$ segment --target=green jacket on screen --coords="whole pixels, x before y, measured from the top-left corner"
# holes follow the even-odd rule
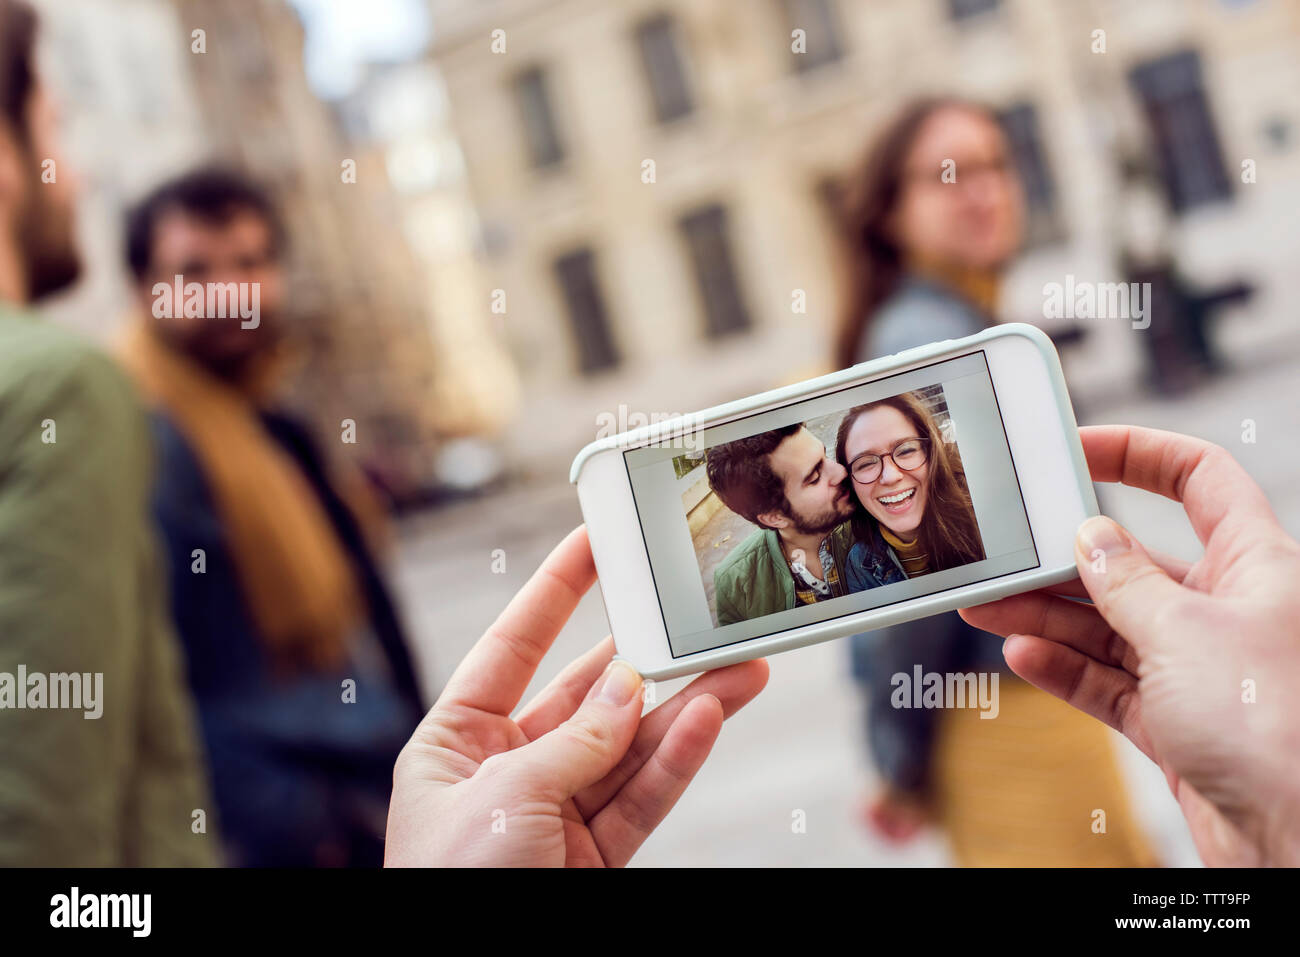
[[[178,647],[167,620],[163,578],[156,563],[148,505],[151,463],[149,427],[128,383],[109,358],[72,335],[0,304],[0,866],[136,866],[212,864],[216,861],[215,823]],[[81,687],[93,695],[95,673],[102,673],[96,719],[84,707],[51,708],[55,674],[91,676]],[[205,812],[206,833],[195,833],[195,809]]]
[[[725,625],[795,608],[796,603],[794,580],[781,549],[777,532],[764,528],[755,531],[732,551],[716,569],[714,575],[716,608],[719,625]],[[852,523],[845,521],[830,533],[830,549],[840,577],[840,588],[836,595],[844,594],[844,577],[848,553],[853,544]]]

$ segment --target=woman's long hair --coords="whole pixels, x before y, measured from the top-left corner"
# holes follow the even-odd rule
[[[916,99],[900,109],[874,140],[856,178],[847,183],[840,211],[840,228],[844,264],[840,300],[841,308],[833,338],[833,357],[837,369],[858,363],[862,337],[877,308],[896,290],[904,272],[904,254],[892,234],[891,221],[904,187],[904,168],[916,137],[927,120],[941,109],[956,108],[971,110],[993,117],[988,108],[953,96]]]
[[[891,407],[903,414],[916,430],[916,436],[929,439],[926,480],[928,496],[925,513],[917,530],[917,540],[929,560],[930,571],[938,571],[985,559],[985,554],[958,450],[945,442],[937,423],[913,392],[898,395],[854,407],[845,416],[838,429],[836,445],[836,460],[848,470],[849,464],[846,453],[847,438],[856,419],[865,412],[882,407]],[[854,488],[855,511],[852,518],[855,540],[869,542],[875,537],[878,522],[865,508]],[[851,473],[847,481],[854,484]]]

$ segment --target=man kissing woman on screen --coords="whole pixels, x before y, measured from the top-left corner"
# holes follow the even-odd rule
[[[945,440],[935,418],[915,393],[906,393],[848,409],[839,425],[835,459],[805,424],[797,423],[711,448],[706,459],[709,485],[726,507],[758,527],[724,559],[713,575],[718,625],[751,619],[980,560],[984,553],[957,448]]]

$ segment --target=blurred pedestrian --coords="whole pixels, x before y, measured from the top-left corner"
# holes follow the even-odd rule
[[[866,735],[884,787],[863,808],[870,824],[888,838],[905,841],[931,820],[941,827],[960,865],[1146,865],[1154,862],[1133,822],[1108,733],[1008,671],[998,638],[971,628],[954,612],[859,635],[851,640],[853,672],[866,697]],[[927,99],[906,105],[878,136],[846,199],[847,279],[834,349],[837,368],[944,339],[969,336],[994,323],[999,279],[1021,244],[1024,214],[1022,192],[1005,137],[995,117],[985,108],[953,99]],[[916,667],[935,673],[997,672],[1000,676],[999,718],[984,722],[973,709],[896,709],[891,706],[891,677]],[[1106,833],[1090,832],[1091,815],[1095,808],[1107,809]]]
[[[407,642],[380,570],[370,521],[376,514],[361,477],[324,455],[303,424],[273,407],[288,332],[284,226],[268,194],[238,173],[205,168],[158,187],[129,214],[127,251],[142,316],[123,341],[122,356],[153,410],[160,459],[153,504],[167,546],[173,608],[206,741],[230,863],[249,866],[379,865],[394,760],[423,712]]]
[[[55,142],[55,113],[34,66],[36,16],[24,1],[0,0],[0,866],[174,866],[212,863],[215,835],[193,714],[168,618],[148,511],[150,429],[125,377],[111,360],[76,337],[37,320],[26,307],[73,285],[81,268],[74,232],[74,182]]]

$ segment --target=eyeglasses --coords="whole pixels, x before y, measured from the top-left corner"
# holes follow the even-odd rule
[[[901,178],[905,184],[918,183],[922,185],[960,186],[988,175],[999,181],[1004,181],[1014,171],[1010,157],[1000,156],[992,159],[970,160],[953,160],[951,165],[938,168],[910,168],[903,171]]]
[[[871,454],[861,456],[851,464],[850,470],[854,480],[863,485],[870,484],[879,478],[883,469],[883,458],[889,458],[899,470],[910,472],[918,469],[927,462],[930,442],[929,438],[909,438],[896,445],[892,451],[883,456]]]

